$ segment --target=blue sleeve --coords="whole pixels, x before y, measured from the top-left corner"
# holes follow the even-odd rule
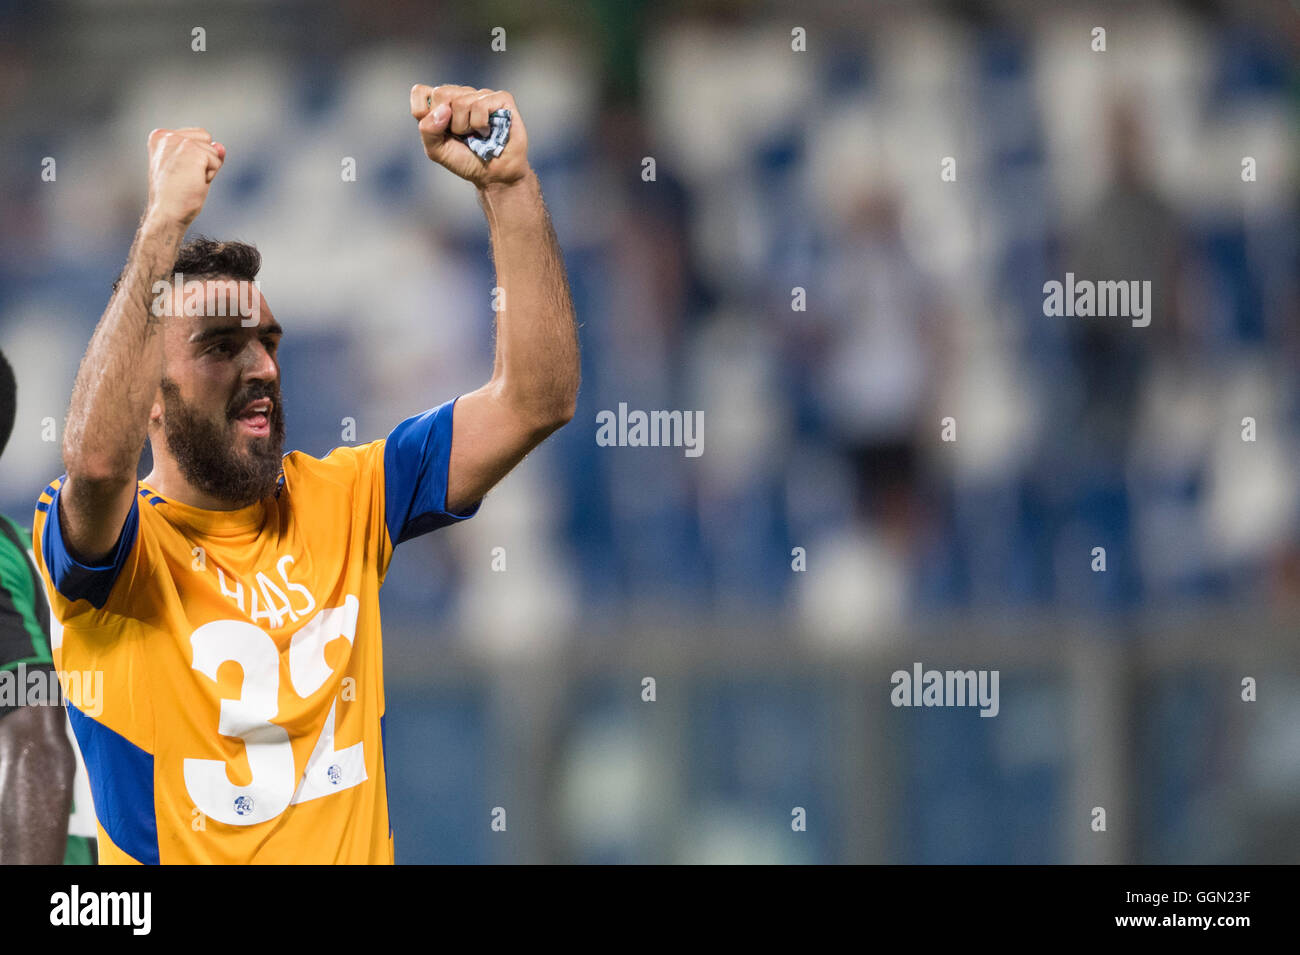
[[[86,599],[98,609],[102,609],[117,578],[125,566],[137,536],[139,523],[138,494],[132,495],[132,503],[114,550],[105,563],[93,566],[80,563],[67,549],[62,532],[59,511],[59,500],[63,485],[67,478],[65,474],[56,488],[53,484],[46,490],[53,495],[47,506],[43,502],[37,506],[47,508],[47,516],[41,543],[43,559],[57,591],[69,600]]]
[[[385,516],[390,539],[395,547],[402,542],[452,523],[470,518],[478,511],[481,500],[459,515],[446,510],[454,403],[456,398],[435,408],[402,421],[387,437],[384,449]]]

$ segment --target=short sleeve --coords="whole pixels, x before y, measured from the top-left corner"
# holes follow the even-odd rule
[[[385,498],[385,521],[393,546],[452,523],[468,519],[476,514],[481,504],[477,502],[462,514],[447,511],[447,496],[454,406],[456,398],[435,408],[401,421],[385,439],[383,459]]]
[[[88,565],[79,561],[68,551],[61,527],[59,500],[66,479],[65,475],[48,488],[37,506],[46,516],[40,542],[42,559],[55,589],[70,602],[85,598],[96,608],[102,610],[117,579],[126,565],[139,531],[138,494],[132,496],[132,503],[121,530],[114,550],[102,564]]]

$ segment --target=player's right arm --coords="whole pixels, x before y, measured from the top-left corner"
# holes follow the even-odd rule
[[[123,276],[93,334],[75,380],[63,442],[63,461],[67,477],[59,492],[59,520],[65,546],[73,557],[89,566],[112,554],[136,494],[138,461],[147,437],[149,414],[162,378],[164,318],[154,313],[156,281],[172,282],[170,273],[186,231],[202,209],[210,184],[225,159],[225,148],[205,130],[193,127],[175,130],[155,129],[148,138],[149,172],[148,203],[130,251]]]

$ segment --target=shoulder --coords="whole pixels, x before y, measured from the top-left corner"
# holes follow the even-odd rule
[[[58,503],[67,481],[66,474],[49,484],[39,497],[34,515],[33,550],[38,570],[46,579],[46,585],[70,603],[85,598],[96,611],[104,610],[112,594],[122,589],[116,583],[122,575],[133,580],[142,562],[148,559],[142,556],[146,549],[141,543],[157,504],[162,501],[138,481],[114,548],[101,562],[91,565],[83,563],[69,551],[64,540]],[[153,506],[141,507],[142,500]]]
[[[292,492],[305,486],[320,483],[353,486],[358,479],[382,463],[384,438],[363,444],[338,446],[324,456],[319,458],[302,451],[291,451],[283,457],[283,468],[286,487]]]

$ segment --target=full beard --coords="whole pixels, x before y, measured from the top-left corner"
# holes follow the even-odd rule
[[[164,379],[161,386],[165,399],[163,422],[166,441],[182,475],[193,487],[235,508],[248,506],[274,493],[281,470],[285,429],[279,390],[264,389],[243,399],[240,407],[228,413],[225,424],[215,422],[184,402],[175,382]],[[236,416],[251,400],[269,397],[274,403],[268,418],[270,433],[265,436],[246,437],[246,449],[240,449],[241,434]]]

